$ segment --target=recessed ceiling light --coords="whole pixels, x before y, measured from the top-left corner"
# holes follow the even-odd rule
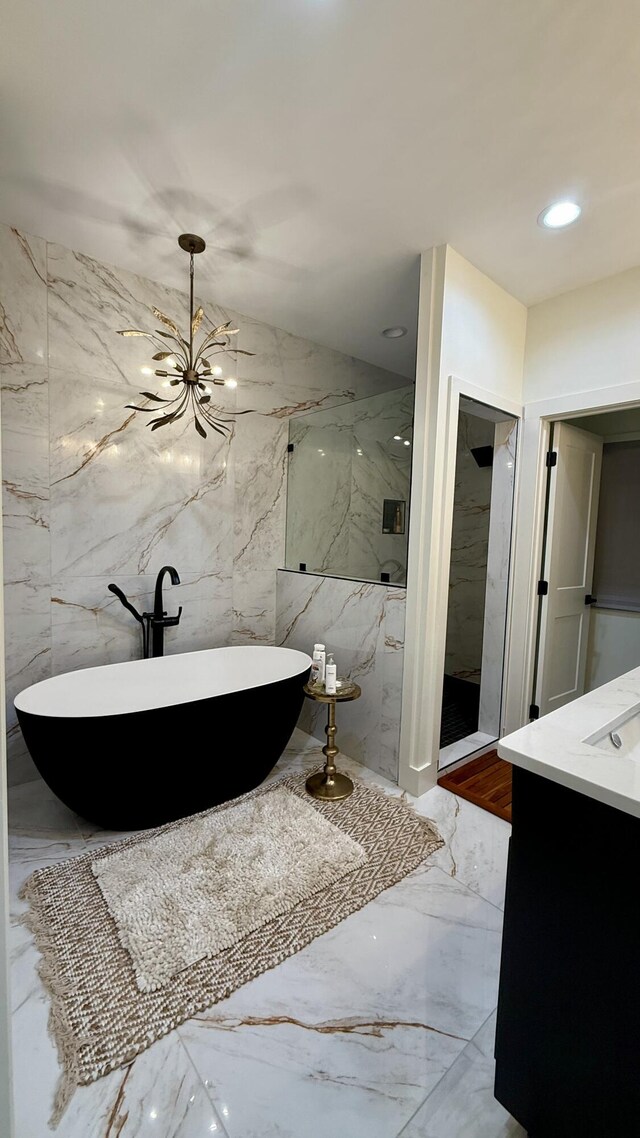
[[[564,200],[552,204],[542,211],[538,218],[538,223],[542,226],[546,228],[556,229],[565,227],[575,222],[580,216],[582,211],[580,206],[575,202],[568,200]]]
[[[384,329],[381,333],[383,337],[391,339],[400,338],[407,334],[407,328],[403,326],[392,326]]]

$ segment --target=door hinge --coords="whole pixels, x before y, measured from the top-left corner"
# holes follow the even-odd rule
[[[529,718],[533,720],[538,719],[540,714],[540,710],[538,705],[531,703],[529,710]]]
[[[292,453],[294,450],[294,444],[292,443],[288,443],[287,448],[288,453]]]
[[[544,596],[548,594],[548,582],[544,580],[539,580],[537,587],[537,596]]]
[[[546,457],[546,467],[552,467],[556,466],[558,456],[557,451],[548,451]]]

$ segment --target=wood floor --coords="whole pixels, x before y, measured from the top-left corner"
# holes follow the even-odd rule
[[[512,768],[511,764],[499,758],[494,750],[477,758],[438,778],[438,784],[463,798],[511,823],[512,781]]]

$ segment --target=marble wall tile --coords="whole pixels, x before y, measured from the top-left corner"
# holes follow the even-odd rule
[[[5,575],[9,582],[25,580],[42,582],[47,580],[49,569],[50,515],[49,468],[49,440],[39,436],[27,437],[9,429],[3,433],[2,448],[2,500],[6,549],[4,557]]]
[[[272,565],[265,569],[246,567],[234,569],[232,585],[232,602],[233,606],[231,644],[273,644],[275,640],[276,588],[276,573]]]
[[[26,771],[33,777],[32,769],[18,724],[13,702],[16,695],[27,686],[47,678],[51,673],[52,662],[51,639],[51,621],[50,612],[37,612],[13,611],[12,607],[7,607],[5,614],[5,671],[7,750],[10,784],[14,785]]]
[[[140,368],[149,364],[152,350],[143,338],[123,338],[115,334],[118,329],[133,328],[152,331],[159,326],[150,309],[158,307],[185,329],[188,322],[188,298],[185,293],[96,260],[51,242],[47,247],[48,259],[48,276],[49,362],[52,367],[123,383],[138,388],[140,381]],[[212,326],[229,318],[226,312],[217,305],[203,301],[207,312],[207,323]],[[185,286],[187,282],[188,261],[185,255]]]
[[[445,674],[480,682],[481,669],[492,474],[492,467],[479,468],[471,453],[471,448],[494,445],[494,426],[492,422],[461,412],[459,416],[449,589],[445,665]]]
[[[408,513],[411,455],[403,440],[412,436],[413,386],[404,387],[342,405],[295,417],[290,423],[289,442],[295,446],[289,460],[287,511],[287,567],[296,568],[302,561],[309,571],[322,571],[346,577],[379,580],[381,572],[389,572],[391,580],[404,583],[406,576]],[[405,503],[405,534],[382,533],[384,499],[400,500]],[[402,433],[402,440],[393,439]]]
[[[286,495],[286,479],[287,431],[285,423],[260,415],[247,415],[237,420],[234,441],[236,509],[234,519],[234,569],[260,569],[282,565],[284,556],[284,530]]]
[[[16,363],[0,365],[0,382],[3,443],[7,432],[14,434],[49,438],[49,407],[48,368],[46,364]],[[0,236],[3,229],[0,225]]]
[[[41,239],[28,236],[6,226],[0,226],[0,365],[45,364],[47,355],[47,298],[46,275],[46,243]]]
[[[334,651],[339,675],[354,679],[363,688],[360,700],[341,706],[338,718],[338,744],[342,751],[393,781],[397,779],[404,638],[404,590],[397,590],[375,583],[363,583],[281,570],[278,574],[276,617],[276,643],[310,652],[316,640],[325,643],[328,651]],[[323,707],[307,700],[300,721],[301,728],[317,736],[323,733],[326,713]]]
[[[136,414],[123,408],[123,389],[100,381],[51,369],[51,454],[52,572],[84,576],[94,573],[144,573],[168,562],[189,573],[209,568],[224,548],[229,551],[233,519],[233,487],[230,468],[230,442],[222,439],[201,440],[190,423],[178,427],[169,438],[152,434]]]
[[[351,424],[339,422],[330,412],[293,418],[290,425],[289,442],[294,448],[288,457],[286,540],[286,566],[295,570],[303,562],[309,572],[327,572],[337,575],[349,576],[349,519],[353,454],[353,432]]]
[[[242,348],[255,354],[251,357],[243,357],[239,369],[240,384],[251,396],[252,403],[264,410],[271,410],[283,417],[310,409],[309,405],[320,407],[377,394],[392,388],[406,386],[406,378],[336,351],[300,338],[282,330],[255,320],[245,315],[240,315]]]
[[[6,713],[9,785],[34,777],[35,770],[24,743],[12,700],[27,685],[48,677],[51,672],[50,595],[50,519],[48,421],[48,369],[42,364],[16,362],[0,367],[0,382],[2,386],[2,443]],[[30,294],[36,315],[44,285],[37,273],[44,270],[44,256],[42,251],[41,262],[33,268]],[[40,330],[33,320],[18,321],[22,336],[37,344]]]
[[[239,324],[238,346],[256,354],[224,361],[225,376],[238,379],[238,388],[215,387],[214,402],[225,409],[240,411],[230,439],[200,438],[189,421],[152,434],[143,416],[126,408],[144,388],[161,393],[160,380],[140,373],[151,361],[146,340],[116,336],[118,328],[157,326],[150,309],[155,305],[184,326],[189,308],[186,294],[67,249],[0,227],[0,374],[2,385],[5,565],[9,740],[14,772],[25,772],[24,749],[10,701],[18,690],[52,673],[138,657],[142,639],[137,625],[106,588],[112,580],[141,608],[151,608],[154,576],[163,563],[175,564],[183,584],[167,589],[167,605],[184,604],[181,624],[166,632],[165,649],[168,653],[232,643],[273,643],[276,633],[276,571],[284,564],[288,420],[313,407],[345,403],[405,385],[406,380],[203,300],[206,327],[230,319]],[[371,682],[382,707],[384,680],[377,672]]]
[[[482,664],[478,726],[480,731],[499,737],[500,731],[505,645],[505,625],[507,612],[513,514],[517,429],[517,421],[510,420],[496,425],[495,432],[491,495],[490,520],[487,557],[487,570],[482,649]]]

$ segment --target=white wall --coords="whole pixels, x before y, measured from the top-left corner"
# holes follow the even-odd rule
[[[550,299],[529,309],[526,342],[524,377],[524,403],[623,384],[639,382],[640,378],[640,267]]]
[[[640,665],[640,613],[602,609],[592,609],[591,613],[585,690],[590,691]]]
[[[512,631],[508,683],[507,730],[514,730],[525,722],[532,693],[532,673],[535,637],[535,583],[539,572],[544,495],[544,454],[548,446],[547,429],[550,420],[571,417],[580,411],[596,412],[618,406],[640,405],[640,268],[635,268],[534,305],[528,311],[524,367],[524,424],[519,446],[519,462],[521,491],[518,504],[516,557],[514,567]]]
[[[442,336],[442,359],[440,379],[442,386],[449,375],[454,375],[484,389],[498,404],[501,398],[522,403],[524,354],[527,323],[527,308],[447,245],[446,250]]]
[[[444,662],[459,393],[520,413],[527,309],[448,246],[427,251],[422,258],[418,334],[412,480],[412,509],[409,540],[406,637],[399,784],[413,793],[422,793],[436,782]]]

